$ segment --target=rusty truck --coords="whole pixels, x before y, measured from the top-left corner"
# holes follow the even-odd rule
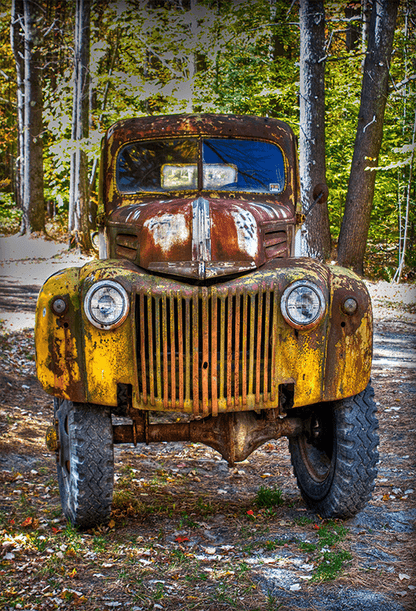
[[[46,437],[49,449],[56,453],[58,482],[64,515],[72,524],[86,529],[109,520],[113,496],[114,444],[140,444],[165,441],[199,442],[217,450],[230,466],[245,459],[267,441],[287,436],[295,476],[306,505],[323,517],[351,517],[370,499],[377,471],[378,445],[376,410],[370,380],[372,352],[372,309],[365,282],[349,270],[295,254],[296,236],[305,218],[300,199],[296,139],[290,127],[278,119],[229,115],[196,114],[132,118],[115,123],[106,133],[102,142],[99,188],[102,212],[99,236],[99,259],[56,273],[45,282],[38,299],[35,336],[38,379],[45,391],[54,397],[54,419]],[[326,200],[325,185],[316,186],[315,200]],[[155,416],[163,412],[182,416],[163,422]]]

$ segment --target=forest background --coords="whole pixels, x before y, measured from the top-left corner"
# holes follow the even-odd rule
[[[43,150],[43,189],[46,212],[46,232],[55,237],[68,236],[68,212],[70,205],[71,158],[80,145],[87,158],[90,188],[89,205],[93,213],[97,204],[97,165],[103,132],[116,120],[144,115],[190,112],[236,113],[282,118],[300,135],[300,36],[298,3],[278,0],[148,0],[96,0],[91,2],[89,81],[89,108],[87,136],[76,142],[74,138],[74,105],[76,26],[76,3],[54,0],[36,2],[38,9],[34,19],[33,53],[37,58],[42,88],[42,131],[39,137]],[[416,191],[412,177],[415,143],[416,57],[416,5],[410,0],[402,0],[399,5],[389,71],[389,92],[385,111],[383,141],[376,169],[376,184],[364,265],[365,274],[371,278],[394,279],[404,253],[403,277],[411,280],[416,261],[415,209]],[[357,126],[371,2],[338,2],[325,2],[325,30],[324,51],[325,83],[326,179],[329,189],[328,209],[332,245],[336,247],[343,217]],[[16,64],[10,37],[12,12],[16,2],[0,0],[0,220],[2,233],[17,233],[21,227],[22,213],[16,186],[19,166],[18,99]]]

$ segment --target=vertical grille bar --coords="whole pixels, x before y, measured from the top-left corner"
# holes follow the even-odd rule
[[[238,291],[235,298],[235,338],[234,361],[234,404],[237,409],[240,405],[240,339],[241,317],[241,296]]]
[[[184,355],[184,338],[183,315],[183,310],[182,306],[183,304],[182,295],[180,294],[177,301],[178,311],[178,322],[177,326],[178,332],[178,372],[179,394],[179,406],[183,405],[184,399],[184,373],[183,369]]]
[[[141,370],[142,378],[141,382],[142,386],[142,397],[145,404],[147,403],[147,399],[146,360],[146,353],[145,330],[145,298],[143,294],[139,294],[139,311],[142,318],[142,323],[144,323],[140,325],[140,348]]]
[[[276,378],[273,374],[275,372],[276,354],[276,333],[272,333],[271,360],[272,367],[271,390],[271,401],[275,401],[277,399]],[[277,312],[278,310],[277,305],[277,301],[278,293],[276,290],[273,294],[273,308],[272,313],[273,319],[272,324],[272,328],[276,330],[277,322]]]
[[[220,303],[220,327],[219,331],[220,333],[220,359],[219,368],[220,384],[219,395],[220,399],[224,399],[224,385],[225,363],[225,334],[223,331],[225,328],[225,300],[224,296],[221,296]]]
[[[192,333],[193,337],[192,348],[193,376],[193,411],[194,415],[199,415],[199,352],[200,348],[199,341],[200,340],[198,331],[199,325],[199,302],[198,295],[195,295],[192,301]]]
[[[167,317],[167,302],[166,295],[163,295],[161,302],[162,310],[162,340],[163,362],[163,403],[165,410],[168,406],[169,394],[169,381],[168,358],[168,340]]]
[[[191,402],[191,301],[188,297],[185,302],[185,360],[186,364],[185,369],[185,401]]]
[[[148,333],[149,355],[149,379],[150,401],[153,406],[155,403],[155,389],[154,366],[154,345],[153,338],[154,330],[153,326],[152,305],[152,297],[146,297],[147,305],[147,325]],[[145,317],[145,310],[143,310],[143,318]],[[142,323],[145,324],[143,319]]]
[[[264,373],[264,401],[267,402],[269,398],[269,391],[268,393],[269,385],[268,377],[269,367],[269,350],[270,340],[269,336],[270,322],[270,292],[266,292],[265,312],[264,323],[264,365],[263,369]]]
[[[246,407],[247,403],[247,337],[248,327],[247,323],[248,313],[248,296],[245,291],[243,294],[243,310],[242,333],[242,391],[241,389],[242,403],[243,407]]]
[[[248,394],[251,395],[253,394],[254,368],[254,358],[255,350],[254,352],[255,340],[255,325],[256,303],[256,295],[249,295],[250,305],[249,311],[250,315],[249,336],[249,362],[248,381],[249,379],[248,388]]]
[[[155,335],[156,371],[156,389],[157,397],[162,397],[162,377],[161,372],[162,368],[161,357],[161,315],[160,308],[161,310],[160,298],[155,298],[154,302],[155,306],[155,329],[156,333]]]
[[[227,356],[227,407],[232,407],[232,349],[233,327],[233,300],[231,294],[227,298],[228,311],[227,328],[227,348],[226,352]]]
[[[262,325],[263,319],[262,315],[263,307],[263,298],[264,294],[259,291],[258,298],[257,322],[256,341],[257,339],[256,351],[256,360],[255,358],[256,369],[255,398],[257,405],[260,401],[261,385],[261,348],[263,341],[265,344],[266,338],[262,334]],[[263,387],[263,393],[265,392],[264,385]],[[264,382],[264,376],[263,379]]]
[[[174,409],[176,405],[176,348],[175,333],[176,329],[175,318],[175,300],[171,295],[169,298],[170,329],[170,353],[171,385],[170,383],[171,393],[172,409]]]
[[[213,416],[218,416],[218,386],[217,382],[218,378],[218,368],[217,347],[218,325],[218,298],[214,292],[211,301],[211,378],[211,389],[212,411]]]
[[[202,300],[202,316],[201,320],[202,342],[202,362],[201,367],[202,389],[202,414],[204,417],[208,415],[209,411],[208,405],[209,389],[208,391],[209,369],[209,322],[208,301],[206,296],[204,293]]]

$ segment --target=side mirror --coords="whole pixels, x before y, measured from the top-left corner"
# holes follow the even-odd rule
[[[313,195],[313,204],[318,203],[322,204],[326,202],[328,198],[329,192],[328,186],[324,183],[319,183],[314,187],[312,195]]]
[[[328,186],[324,183],[318,183],[314,188],[312,194],[313,198],[313,202],[309,207],[305,214],[305,219],[309,215],[312,210],[317,203],[322,204],[326,203],[329,193]]]

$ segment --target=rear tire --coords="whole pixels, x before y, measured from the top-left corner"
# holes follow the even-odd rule
[[[64,515],[71,524],[84,529],[93,527],[101,523],[106,523],[110,517],[113,492],[114,460],[112,423],[109,409],[91,404],[80,404],[69,401],[55,399],[54,409],[59,428],[59,442],[57,470],[61,502]]]
[[[348,518],[353,516],[364,507],[371,497],[377,472],[379,438],[377,434],[378,422],[375,415],[376,407],[373,399],[374,391],[370,385],[364,391],[352,397],[328,404],[322,403],[303,410],[306,432],[289,440],[289,447],[294,472],[302,495],[307,505],[322,517]]]

